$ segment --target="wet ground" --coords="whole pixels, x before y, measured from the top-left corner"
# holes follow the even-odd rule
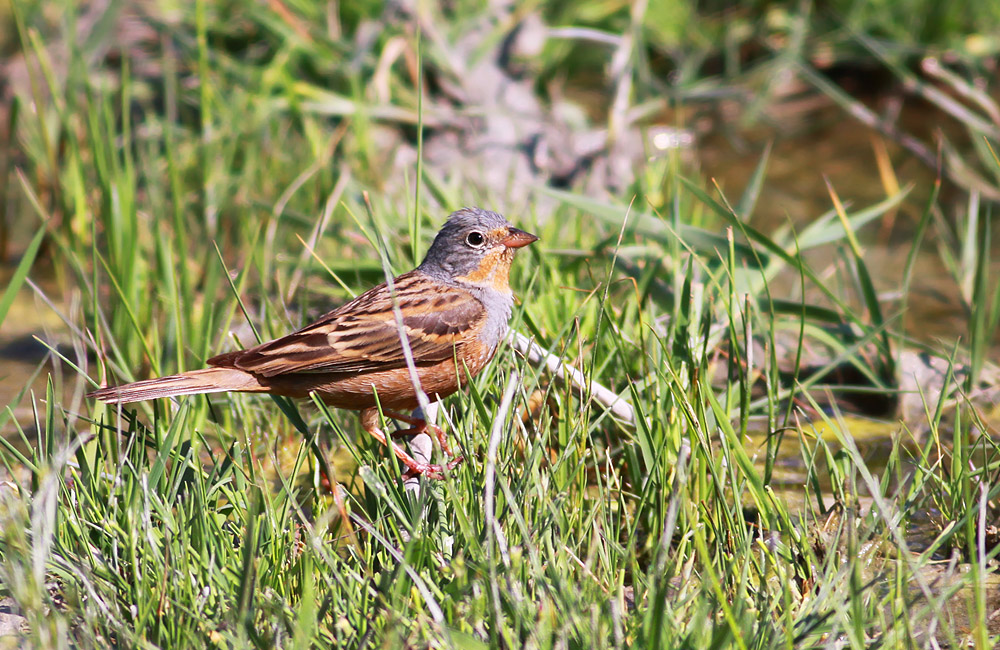
[[[42,341],[69,343],[68,330],[57,313],[35,294],[31,287],[25,284],[17,294],[7,315],[0,327],[0,408],[10,407],[17,422],[23,427],[31,428],[34,417],[30,404],[30,399],[24,398],[14,403],[19,394],[32,391],[38,398],[44,398],[49,375],[54,370],[68,382],[75,383],[72,371],[66,368],[58,369],[46,362],[50,351]],[[0,267],[0,287],[6,287],[16,264],[16,254],[14,261]],[[51,280],[36,279],[33,274],[28,277],[42,283],[42,290],[54,297],[63,295]],[[6,421],[0,428],[0,434],[9,440],[17,436],[14,425],[0,414],[0,421]]]
[[[767,233],[790,223],[800,228],[832,208],[827,180],[849,208],[860,209],[877,204],[888,196],[877,164],[876,147],[884,145],[900,187],[913,186],[905,201],[885,218],[873,222],[858,233],[864,248],[866,264],[888,310],[892,310],[892,300],[897,296],[915,232],[935,182],[936,172],[835,109],[822,107],[809,116],[797,116],[798,132],[779,136],[774,129],[761,129],[736,137],[717,132],[702,141],[697,153],[704,176],[716,180],[731,201],[738,200],[754,173],[765,145],[773,141],[766,179],[750,223]],[[961,293],[937,250],[943,238],[932,228],[928,230],[916,262],[908,303],[902,322],[906,334],[930,344],[944,342],[944,348],[967,333],[966,317],[959,297]],[[947,222],[954,225],[967,208],[966,194],[945,180],[938,202]],[[911,115],[906,112],[899,119],[908,124],[941,124],[933,112],[910,109]],[[995,277],[1000,277],[1000,237],[994,237],[991,256]],[[825,268],[833,252],[828,250],[812,258],[814,268]],[[1000,361],[1000,331],[994,335],[994,361]],[[923,127],[925,137],[935,137],[930,126]],[[1000,220],[994,222],[993,233],[1000,231]],[[795,293],[797,280],[786,289]]]

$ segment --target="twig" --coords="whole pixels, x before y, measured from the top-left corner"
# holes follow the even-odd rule
[[[631,404],[619,395],[595,381],[588,381],[581,371],[564,360],[548,352],[532,340],[518,332],[512,332],[514,347],[531,363],[536,366],[543,366],[555,375],[556,379],[561,382],[568,382],[582,395],[587,395],[605,407],[617,418],[623,422],[631,425],[635,425],[635,413]]]

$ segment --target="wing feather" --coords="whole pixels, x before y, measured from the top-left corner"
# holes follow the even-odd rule
[[[302,372],[360,373],[406,366],[399,331],[392,308],[392,293],[384,283],[372,289],[294,333],[249,349],[221,355],[208,360],[209,365],[235,368],[267,377]],[[417,270],[394,279],[394,291],[411,351],[417,364],[434,363],[453,357],[457,348],[475,336],[487,314],[482,303],[467,291],[452,286],[446,291],[428,294],[427,287],[428,278]]]

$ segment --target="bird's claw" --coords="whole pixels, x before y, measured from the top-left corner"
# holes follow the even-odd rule
[[[416,462],[412,465],[408,465],[406,470],[403,475],[404,480],[420,476],[436,480],[441,480],[445,477],[445,472],[452,470],[464,461],[464,456],[458,456],[451,459],[448,463],[444,465]]]

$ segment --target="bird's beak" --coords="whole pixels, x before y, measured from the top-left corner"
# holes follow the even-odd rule
[[[511,227],[507,236],[500,243],[509,248],[518,248],[526,246],[538,240],[537,236],[516,228]]]

